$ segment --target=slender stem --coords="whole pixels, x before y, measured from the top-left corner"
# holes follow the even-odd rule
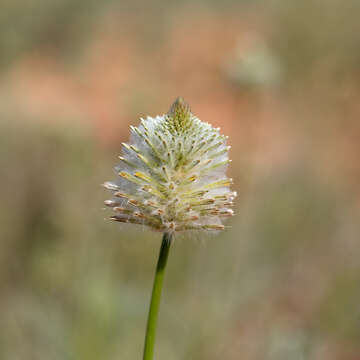
[[[154,280],[151,299],[149,312],[148,314],[147,327],[145,336],[145,340],[143,360],[153,360],[154,347],[156,331],[157,320],[159,308],[162,289],[164,274],[165,269],[172,238],[172,234],[168,233],[164,233],[161,246]]]

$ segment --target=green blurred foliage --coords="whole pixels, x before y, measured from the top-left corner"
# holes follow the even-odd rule
[[[355,19],[360,10],[360,3],[356,1],[343,1],[335,0],[325,1],[321,0],[289,1],[273,0],[270,5],[271,20],[276,22],[275,31],[271,42],[281,58],[285,60],[289,80],[313,76],[314,65],[320,72],[324,69],[331,70],[332,75],[338,80],[355,72],[358,76],[358,65],[360,58],[360,47],[359,43],[354,35],[360,31],[360,23]]]
[[[41,46],[57,53],[73,53],[89,35],[98,15],[99,10],[103,9],[106,2],[55,0],[50,1],[38,0],[31,0],[23,2],[7,0],[1,2],[0,23],[0,43],[1,65],[7,65],[29,51],[33,51]]]

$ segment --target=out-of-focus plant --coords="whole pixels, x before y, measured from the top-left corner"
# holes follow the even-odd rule
[[[246,39],[239,39],[235,53],[231,59],[229,59],[225,66],[224,70],[229,79],[243,88],[257,89],[273,87],[278,85],[281,81],[282,77],[282,69],[279,60],[274,53],[269,47],[265,40],[257,36],[247,36]]]

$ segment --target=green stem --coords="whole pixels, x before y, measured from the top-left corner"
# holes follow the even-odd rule
[[[161,246],[154,280],[152,293],[150,307],[148,316],[147,327],[145,336],[145,340],[143,360],[153,360],[154,347],[156,331],[157,320],[160,302],[162,288],[165,269],[172,238],[172,234],[168,233],[164,233]]]

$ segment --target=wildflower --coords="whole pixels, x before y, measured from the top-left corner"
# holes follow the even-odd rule
[[[141,124],[137,127],[131,126],[131,136],[130,143],[123,143],[123,152],[120,157],[121,163],[115,167],[118,177],[114,182],[107,182],[103,185],[114,194],[112,199],[104,201],[115,213],[110,219],[120,222],[146,225],[153,229],[166,233],[188,230],[223,230],[222,219],[233,215],[232,206],[236,193],[229,190],[233,180],[226,176],[226,170],[229,163],[228,153],[230,146],[225,145],[227,137],[219,134],[219,128],[215,129],[210,124],[203,122],[194,115],[182,98],[177,98],[166,115],[141,119]]]
[[[228,152],[230,147],[226,145],[226,137],[220,134],[218,129],[213,128],[210,124],[202,122],[192,114],[189,107],[182,98],[177,98],[166,115],[142,119],[139,127],[131,127],[132,136],[129,144],[123,143],[123,153],[120,157],[121,163],[115,169],[118,174],[116,181],[103,184],[113,195],[112,199],[104,201],[106,205],[112,208],[115,213],[110,219],[125,223],[143,224],[163,233],[163,237],[156,269],[145,336],[143,360],[153,360],[156,327],[165,268],[174,232],[188,230],[223,230],[222,218],[234,215],[231,207],[237,193],[230,191],[231,179],[226,176],[226,169],[229,163]]]

